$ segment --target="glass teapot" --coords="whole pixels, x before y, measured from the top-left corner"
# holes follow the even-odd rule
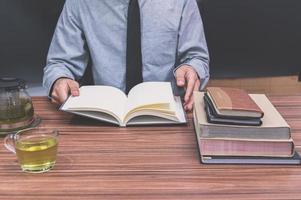
[[[27,87],[25,81],[20,79],[14,78],[0,78],[0,131],[6,131],[20,129],[29,125],[33,122],[34,118],[34,110],[31,98],[26,90]]]

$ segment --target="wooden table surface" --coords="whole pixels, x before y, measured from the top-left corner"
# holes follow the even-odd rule
[[[36,113],[43,118],[42,127],[54,128],[60,130],[60,139],[58,159],[54,169],[44,174],[29,174],[21,172],[17,163],[15,156],[0,146],[0,199],[7,199],[128,199],[170,199],[174,200],[183,199],[301,199],[301,166],[237,165],[200,165],[196,141],[190,114],[188,126],[174,126],[119,128],[112,126],[74,118],[69,114],[59,112],[45,97],[34,97],[34,104]],[[301,152],[301,96],[270,96],[269,98],[292,127],[292,132],[298,151]],[[4,138],[0,138],[1,143]]]

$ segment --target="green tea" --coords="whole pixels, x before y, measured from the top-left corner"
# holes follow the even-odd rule
[[[32,137],[21,139],[20,140],[16,142],[16,152],[18,159],[19,162],[23,171],[32,172],[43,172],[48,170],[52,168],[54,165],[56,161],[57,150],[58,146],[58,142],[56,138],[49,136],[40,136],[36,137]]]
[[[3,124],[11,124],[24,121],[32,118],[34,114],[34,111],[32,103],[29,99],[20,99],[17,104],[7,105],[1,105],[0,108],[0,125]]]

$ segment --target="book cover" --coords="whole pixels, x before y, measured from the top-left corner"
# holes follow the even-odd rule
[[[206,117],[207,115],[207,121],[210,123],[219,124],[238,125],[254,126],[258,126],[262,125],[262,122],[260,118],[251,118],[233,117],[226,117],[218,115],[215,111],[210,101],[205,94],[204,98]]]
[[[245,139],[239,139],[217,138],[201,138],[199,142],[200,148],[202,155],[211,156],[252,156],[276,157],[292,157],[294,152],[294,144],[292,139],[286,140],[263,140],[255,139],[257,140]]]
[[[235,88],[219,87],[208,87],[207,90],[208,95],[212,101],[217,112],[221,115],[233,116],[250,117],[259,117],[259,118],[263,117],[264,113],[261,109],[253,100],[244,90]]]
[[[254,156],[227,156],[203,155],[201,151],[200,144],[201,139],[200,136],[200,129],[197,118],[196,113],[194,109],[193,116],[193,123],[196,135],[197,144],[197,148],[200,156],[200,162],[203,164],[250,164],[271,165],[299,165],[301,164],[301,160],[300,155],[296,151],[294,152],[292,157],[276,157]]]
[[[266,114],[262,117],[262,126],[233,125],[219,124],[213,124],[208,122],[206,116],[204,98],[204,92],[194,92],[194,110],[196,114],[196,119],[200,128],[200,137],[205,138],[220,138],[255,139],[269,139],[273,140],[277,139],[281,139],[283,140],[291,138],[290,127],[277,110],[272,104],[266,96],[262,94],[250,94],[250,96]]]
[[[201,163],[206,164],[254,164],[259,165],[257,164],[264,165],[300,165],[301,163],[301,158],[297,151],[295,152],[293,157],[287,157],[289,158],[281,157],[260,157],[236,156],[202,156],[201,154],[200,159]]]

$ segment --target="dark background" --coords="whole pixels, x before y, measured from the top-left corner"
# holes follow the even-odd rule
[[[201,0],[203,17],[209,48],[211,55],[211,73],[213,77],[243,77],[266,76],[289,75],[298,74],[301,70],[301,10],[301,0]]]
[[[64,0],[0,0],[0,76],[14,76],[23,78],[30,82],[40,83],[42,80],[43,69],[45,62],[49,46],[56,24],[58,18],[64,3]]]
[[[301,62],[299,58],[301,53],[301,0],[200,0],[202,12],[211,58],[211,75],[213,78],[236,77],[272,76],[281,75],[291,75],[298,74],[301,70]],[[64,0],[0,0],[0,76],[15,76],[23,78],[30,82],[40,83],[42,79],[43,69],[45,62],[48,49],[56,23],[58,17],[64,4]]]

